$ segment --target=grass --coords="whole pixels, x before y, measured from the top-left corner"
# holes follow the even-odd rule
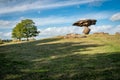
[[[51,38],[40,40],[28,42],[16,43],[2,44],[0,47],[0,79],[3,80],[120,80],[120,44],[120,36],[109,36],[91,35],[86,38],[74,39],[65,39],[57,37],[58,38]]]

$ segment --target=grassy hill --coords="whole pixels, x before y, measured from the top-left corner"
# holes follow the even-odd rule
[[[27,42],[17,43],[4,44],[0,46],[0,79],[3,80],[120,80],[120,36],[118,35],[111,36],[109,35],[91,35],[86,38],[66,39],[59,37],[40,40]]]

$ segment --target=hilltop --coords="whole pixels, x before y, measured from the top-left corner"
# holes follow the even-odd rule
[[[95,35],[90,35],[85,38],[70,38],[58,37],[50,38],[39,40],[27,42],[12,43],[8,44],[4,44],[0,46],[0,79],[5,80],[119,80],[120,78],[120,51],[120,35],[103,35],[93,34]]]

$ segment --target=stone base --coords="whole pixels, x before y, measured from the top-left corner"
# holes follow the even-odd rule
[[[87,35],[88,33],[89,35],[90,29],[87,27],[85,27],[83,31],[83,33]]]

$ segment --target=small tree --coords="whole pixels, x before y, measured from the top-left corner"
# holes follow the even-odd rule
[[[24,20],[21,21],[21,22],[17,24],[15,28],[13,29],[12,36],[13,38],[17,38],[17,39],[21,40],[21,38],[27,38],[27,42],[28,41],[30,37],[36,37],[39,33],[39,31],[37,31],[37,27],[33,24],[35,24],[32,20],[28,19]]]

